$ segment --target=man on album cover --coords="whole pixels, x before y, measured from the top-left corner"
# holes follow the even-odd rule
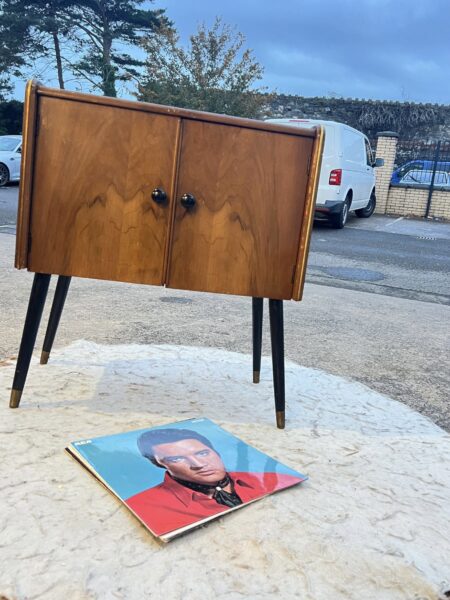
[[[220,455],[214,448],[210,440],[195,431],[187,429],[169,428],[146,431],[140,435],[137,442],[140,453],[154,465],[165,470],[163,483],[134,495],[125,501],[129,508],[158,535],[192,524],[263,496],[267,494],[302,481],[302,479],[293,475],[268,472],[257,473],[239,472],[231,472],[227,470]]]

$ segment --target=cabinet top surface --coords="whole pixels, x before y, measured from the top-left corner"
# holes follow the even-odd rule
[[[187,109],[144,102],[140,102],[68,91],[54,88],[45,87],[35,81],[30,81],[29,86],[34,89],[38,96],[43,96],[52,97],[81,102],[97,104],[146,112],[168,115],[180,118],[218,123],[233,126],[263,130],[310,138],[315,138],[317,135],[316,128],[311,129],[270,123],[263,121]]]

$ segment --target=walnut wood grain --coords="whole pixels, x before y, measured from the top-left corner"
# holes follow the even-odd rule
[[[174,107],[151,103],[130,101],[122,99],[86,94],[47,87],[39,85],[37,89],[38,96],[49,97],[72,100],[103,106],[119,107],[142,112],[147,112],[178,117],[198,121],[232,125],[239,127],[287,133],[291,135],[298,135],[304,137],[315,138],[315,133],[310,129],[303,129],[286,125],[271,123],[264,121],[224,115]]]
[[[173,288],[283,299],[292,299],[292,294],[308,179],[307,168],[313,145],[312,138],[215,124],[185,120],[183,126],[173,234],[167,286]],[[183,193],[193,194],[198,202],[193,209],[182,208],[179,199]]]
[[[162,284],[166,240],[171,199],[170,192],[173,179],[175,140],[179,119],[111,106],[40,96],[39,101],[39,133],[36,146],[31,224],[32,242],[28,267],[31,271],[111,280],[153,284]],[[165,204],[156,204],[151,198],[151,191],[157,187],[164,188],[169,198]]]

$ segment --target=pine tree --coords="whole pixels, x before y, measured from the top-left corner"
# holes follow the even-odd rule
[[[80,0],[74,10],[74,15],[79,33],[76,40],[77,49],[82,55],[80,59],[70,65],[74,71],[89,80],[94,88],[101,89],[104,95],[113,96],[117,95],[116,81],[138,77],[139,69],[143,62],[118,48],[118,44],[124,44],[130,47],[135,47],[141,43],[141,39],[144,35],[149,36],[162,27],[169,28],[171,24],[164,15],[164,10],[145,10],[138,7],[146,0]]]
[[[8,76],[17,75],[40,59],[51,59],[58,76],[59,87],[65,88],[64,73],[69,71],[89,82],[91,90],[99,90],[105,95],[116,96],[116,80],[137,77],[142,62],[117,47],[124,44],[130,47],[136,47],[144,34],[148,36],[162,26],[170,27],[163,10],[146,10],[138,8],[146,0],[0,0],[0,83],[3,75],[4,87],[8,88]]]

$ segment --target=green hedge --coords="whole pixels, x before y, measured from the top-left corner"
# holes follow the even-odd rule
[[[22,130],[23,103],[16,100],[12,100],[10,101],[6,101],[0,102],[0,135],[11,134],[20,134]]]

